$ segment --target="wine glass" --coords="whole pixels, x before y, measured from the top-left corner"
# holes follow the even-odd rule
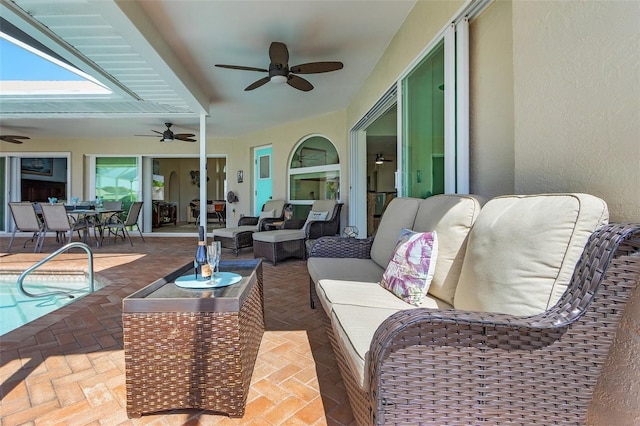
[[[212,272],[212,278],[215,273],[219,271],[219,264],[221,253],[221,245],[220,241],[213,241],[207,248],[208,255],[207,259],[208,263],[211,268]]]

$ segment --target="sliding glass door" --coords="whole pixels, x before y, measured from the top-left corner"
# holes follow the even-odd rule
[[[429,54],[401,81],[402,93],[402,135],[401,154],[403,159],[401,169],[403,196],[424,198],[445,192],[445,103],[444,90],[453,90],[453,88],[447,89],[444,84],[445,60],[444,39],[429,52]]]
[[[95,157],[95,196],[100,198],[104,201],[122,201],[124,210],[127,211],[130,205],[135,201],[141,200],[141,170],[138,157]]]

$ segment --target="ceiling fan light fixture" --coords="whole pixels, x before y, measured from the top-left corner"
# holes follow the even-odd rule
[[[288,79],[287,80],[287,76],[283,75],[274,75],[270,77],[270,82],[279,84],[286,83]]]
[[[167,130],[168,131],[163,132],[163,136],[161,140],[161,142],[173,142],[174,140],[173,134],[171,131]]]
[[[383,158],[382,154],[378,154],[376,155],[375,164],[383,164],[384,160],[384,156]]]

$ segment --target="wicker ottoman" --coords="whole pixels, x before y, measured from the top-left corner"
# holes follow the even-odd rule
[[[213,229],[212,234],[214,241],[220,241],[223,248],[231,248],[237,257],[240,248],[251,247],[253,243],[252,234],[257,230],[256,226],[250,225],[245,225],[232,228]]]
[[[306,258],[305,242],[306,236],[304,230],[294,229],[277,230],[260,232],[253,233],[253,249],[255,258],[262,257],[272,262],[274,266],[280,261],[287,258],[294,257],[302,259]]]

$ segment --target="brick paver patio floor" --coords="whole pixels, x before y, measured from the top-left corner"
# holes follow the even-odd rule
[[[123,298],[193,259],[197,238],[149,236],[144,244],[140,238],[133,237],[134,246],[121,242],[93,249],[96,275],[101,282],[108,282],[107,286],[57,311],[0,337],[0,411],[3,425],[118,425],[122,424],[185,425],[351,425],[354,421],[337,365],[322,323],[322,310],[309,308],[308,279],[305,260],[286,260],[274,267],[268,262],[263,262],[266,328],[254,370],[245,416],[240,420],[195,410],[146,415],[139,419],[128,419],[126,412],[125,375],[121,320],[121,303]],[[0,272],[22,271],[59,247],[49,237],[41,254],[32,253],[32,245],[22,248],[25,238],[15,239],[11,254],[5,253],[9,238],[1,238]],[[73,251],[57,257],[41,269],[50,270],[87,269],[87,257],[84,251]],[[253,258],[252,249],[244,249],[238,257]],[[234,258],[233,253],[225,250],[223,258]]]

